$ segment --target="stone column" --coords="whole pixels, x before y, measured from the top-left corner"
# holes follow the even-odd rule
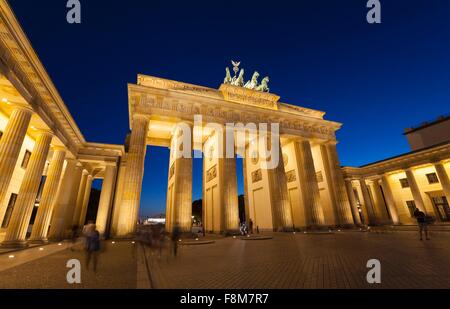
[[[149,126],[149,119],[147,116],[136,114],[133,118],[133,125],[130,142],[129,150],[127,158],[127,165],[122,198],[122,202],[118,224],[117,237],[128,237],[133,235],[136,229],[138,218],[138,214],[140,203],[141,190],[143,177],[144,163],[146,152],[146,142]]]
[[[60,182],[64,164],[64,161],[66,154],[65,150],[61,149],[55,149],[49,168],[47,178],[44,187],[41,200],[30,239],[31,242],[42,243],[47,242],[47,236],[54,205],[57,197],[56,193]]]
[[[175,219],[175,224],[178,225],[183,233],[190,232],[192,228],[192,163],[192,158],[181,158],[176,161],[175,167],[175,175],[176,179],[174,203]]]
[[[66,159],[67,164],[65,168],[63,177],[58,191],[50,226],[50,229],[48,238],[51,240],[60,240],[64,237],[65,221],[67,209],[69,207],[71,196],[70,191],[71,193],[72,188],[77,180],[75,179],[77,166],[77,161],[73,159]]]
[[[329,164],[331,178],[333,183],[332,184],[337,209],[336,210],[338,224],[342,226],[354,225],[351,209],[346,190],[344,179],[339,161],[335,142],[326,144],[327,156]]]
[[[111,213],[112,199],[116,177],[116,166],[112,165],[108,165],[106,168],[101,193],[97,215],[96,225],[101,237],[104,237],[107,229],[108,221]]]
[[[372,189],[372,192],[375,215],[377,219],[379,224],[385,225],[392,224],[392,220],[389,217],[389,216],[385,202],[383,198],[383,193],[380,184],[380,179],[375,179],[369,187],[369,190]]]
[[[320,199],[320,195],[311,147],[310,142],[305,140],[294,143],[295,147],[295,154],[297,158],[298,170],[300,177],[302,195],[306,216],[306,225],[310,228],[316,228],[324,225],[324,214]]]
[[[239,231],[239,214],[238,197],[237,186],[236,163],[236,158],[224,158],[224,196],[225,218],[225,228],[227,232],[234,232]]]
[[[435,168],[440,182],[448,202],[450,203],[450,182],[449,177],[446,172],[444,165],[441,163],[435,163]]]
[[[415,179],[414,173],[413,173],[412,169],[409,168],[405,170],[406,175],[414,200],[416,207],[420,209],[422,211],[426,213],[426,211],[421,193],[419,188]]]
[[[388,176],[385,173],[381,178],[381,184],[386,202],[389,210],[392,221],[395,224],[399,224],[399,217],[396,205],[395,206],[395,201],[389,182]]]
[[[337,209],[336,210],[338,224],[343,226],[354,225],[350,204],[345,187],[344,177],[340,165],[335,142],[333,142],[326,144],[326,151],[329,164],[330,172],[336,205]]]
[[[375,225],[377,224],[377,220],[375,215],[373,206],[365,180],[365,179],[360,178],[362,179],[359,180],[362,194],[363,195],[364,205],[366,208],[367,213],[369,218],[368,218],[370,226],[371,225]]]
[[[243,157],[243,168],[244,188],[244,194],[245,214],[245,222],[248,226],[250,217],[249,202],[249,196],[248,190],[249,192],[248,184],[247,169],[247,165],[248,151],[246,151],[244,156]]]
[[[33,150],[32,154],[21,185],[18,196],[11,218],[11,220],[6,232],[5,238],[2,244],[3,246],[12,247],[22,247],[27,246],[26,239],[26,235],[39,187],[53,136],[50,132],[39,132]]]
[[[346,179],[345,182],[348,196],[351,207],[353,218],[356,225],[361,225],[361,220],[360,216],[359,211],[354,193],[351,179]]]
[[[292,209],[291,207],[287,189],[287,181],[286,176],[281,147],[281,141],[280,146],[278,150],[279,161],[277,167],[268,172],[272,196],[273,210],[273,217],[276,218],[274,228],[276,228],[280,231],[293,231],[293,226]]]
[[[88,175],[84,194],[83,199],[82,208],[79,221],[78,224],[80,227],[85,225],[86,218],[88,207],[90,197],[92,186],[93,181],[94,179],[92,175]]]
[[[179,123],[173,133],[171,143],[170,161],[168,185],[167,204],[166,208],[167,212],[166,216],[169,223],[168,226],[171,232],[176,225],[182,233],[190,233],[192,228],[192,163],[192,125],[188,123]]]
[[[26,134],[32,115],[32,110],[25,107],[16,107],[13,111],[10,117],[7,125],[0,140],[0,205],[1,205],[10,183]]]
[[[72,221],[72,225],[79,225],[81,213],[82,211],[84,199],[88,176],[89,176],[89,172],[87,170],[83,170],[81,178],[81,180],[78,192],[76,202],[74,213]]]
[[[117,179],[116,190],[114,195],[112,220],[111,224],[110,235],[114,238],[117,234],[117,228],[119,219],[123,188],[125,172],[126,172],[126,154],[123,155],[120,160],[120,165],[118,169],[118,174]]]
[[[69,232],[72,230],[73,224],[73,220],[76,208],[77,203],[77,199],[80,191],[80,187],[82,179],[84,167],[79,161],[74,174],[74,182],[71,188],[66,192],[70,197],[66,210],[66,216],[64,222],[64,237],[67,237]]]

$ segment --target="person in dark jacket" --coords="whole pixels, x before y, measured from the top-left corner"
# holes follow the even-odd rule
[[[100,250],[100,234],[99,232],[96,228],[92,233],[87,239],[86,248],[86,269],[89,269],[90,262],[92,259],[93,263],[93,269],[95,273],[97,270],[98,257]]]
[[[414,212],[414,216],[418,222],[420,237],[421,242],[423,239],[423,232],[425,232],[426,239],[429,240],[430,240],[428,232],[428,225],[427,218],[424,212],[423,212],[417,208],[416,208]]]

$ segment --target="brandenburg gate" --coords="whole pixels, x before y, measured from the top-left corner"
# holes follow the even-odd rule
[[[279,96],[269,92],[269,77],[260,79],[257,71],[246,83],[239,63],[233,62],[234,78],[228,68],[222,84],[215,89],[143,75],[138,76],[137,83],[128,85],[128,96],[130,133],[124,146],[89,142],[85,139],[8,4],[0,2],[0,242],[3,247],[21,247],[69,237],[74,228],[86,224],[93,183],[95,179],[103,179],[95,223],[102,237],[131,238],[137,228],[146,153],[149,145],[171,148],[168,170],[166,212],[166,228],[169,232],[177,226],[184,232],[190,232],[192,223],[192,183],[193,155],[203,154],[203,225],[208,233],[232,233],[239,229],[239,215],[236,158],[243,157],[243,164],[246,219],[261,231],[290,231],[294,229],[353,225],[356,207],[350,205],[336,150],[336,132],[342,124],[325,120],[323,112],[282,103]]]
[[[323,112],[282,103],[279,96],[269,93],[267,86],[268,78],[264,79],[261,85],[257,86],[257,74],[245,86],[242,82],[242,74],[231,79],[227,68],[227,77],[218,90],[139,74],[137,84],[128,84],[130,134],[128,151],[121,161],[119,172],[115,206],[112,217],[111,234],[117,237],[126,237],[134,233],[138,216],[147,145],[170,147],[170,158],[166,210],[166,227],[169,231],[177,224],[183,232],[190,232],[192,221],[192,151],[202,152],[204,156],[203,167],[203,224],[207,232],[220,233],[237,231],[239,227],[239,218],[236,167],[236,158],[224,155],[225,134],[219,134],[221,128],[235,137],[239,134],[239,128],[244,128],[244,142],[241,147],[235,144],[236,155],[243,157],[246,218],[262,231],[288,231],[298,228],[318,228],[328,226],[350,226],[354,224],[353,216],[357,214],[357,209],[351,209],[336,150],[335,133],[342,124],[325,120]],[[258,130],[251,130],[249,124],[279,124],[278,147],[280,158],[276,166],[268,167],[268,160],[249,153],[255,137],[259,134]],[[192,145],[187,156],[181,154],[186,146],[179,142],[180,125],[190,128]],[[225,129],[226,124],[235,124],[235,130]]]

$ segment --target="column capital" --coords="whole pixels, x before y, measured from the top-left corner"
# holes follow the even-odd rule
[[[436,165],[443,165],[445,164],[445,160],[435,159],[436,160],[432,160],[431,163],[432,164],[435,166]]]
[[[51,148],[53,151],[66,152],[66,148],[63,146],[55,145],[51,145]]]
[[[336,146],[339,142],[336,140],[324,140],[321,144],[325,145],[326,146]]]
[[[78,161],[76,159],[72,158],[70,158],[66,157],[65,159],[67,163],[71,163],[76,164]]]
[[[31,106],[28,105],[23,103],[9,102],[9,100],[7,104],[8,104],[12,106],[13,110],[20,110],[34,114],[34,111]]]
[[[45,136],[52,137],[53,139],[54,134],[51,130],[47,129],[34,128],[35,132],[39,135],[41,136]]]
[[[414,170],[414,168],[409,166],[407,167],[401,168],[406,172],[413,172]]]

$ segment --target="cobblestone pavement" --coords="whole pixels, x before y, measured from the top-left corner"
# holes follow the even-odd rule
[[[98,274],[84,270],[84,254],[79,247],[74,253],[68,249],[0,272],[0,288],[144,288],[152,286],[158,288],[224,288],[228,289],[241,288],[418,288],[450,288],[450,233],[433,233],[431,241],[420,242],[416,233],[410,232],[380,233],[343,232],[334,234],[275,234],[273,239],[246,241],[236,238],[216,239],[215,244],[195,246],[181,246],[177,258],[170,257],[165,251],[160,259],[157,253],[152,254],[147,250],[147,259],[151,273],[151,284],[146,284],[141,261],[131,242],[106,243],[106,250],[100,255]],[[66,281],[66,262],[73,258],[80,259],[83,265],[81,285],[70,286]],[[367,269],[366,264],[369,259],[379,259],[381,263],[382,285],[369,285],[366,280]]]
[[[382,233],[341,232],[343,233],[316,235],[318,234],[275,234],[273,240],[249,241],[229,238],[218,241],[211,245],[182,247],[177,258],[151,258],[151,265],[153,285],[158,288],[224,288],[228,289],[265,288],[444,288],[450,288],[450,233],[433,233],[431,241],[420,242],[416,233],[408,232]],[[378,259],[381,263],[382,284],[377,285],[368,285],[366,278],[369,269],[365,266],[370,259]]]
[[[0,288],[16,288],[20,289],[29,288],[39,289],[46,288],[118,288],[133,289],[137,287],[137,271],[136,254],[134,249],[135,245],[129,242],[117,242],[113,244],[109,242],[104,243],[104,249],[99,256],[97,273],[85,269],[85,254],[82,249],[81,245],[75,247],[73,251],[67,249],[0,272]],[[65,267],[68,260],[77,259],[81,262],[82,267],[81,276],[82,284],[68,285],[66,276],[69,269]],[[8,263],[7,256],[0,256],[2,263]]]

